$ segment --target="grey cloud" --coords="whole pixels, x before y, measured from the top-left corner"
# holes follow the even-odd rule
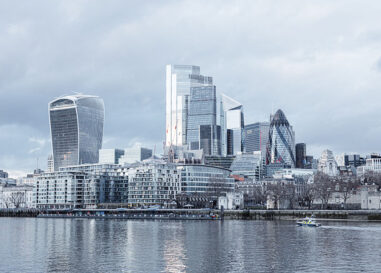
[[[225,1],[107,1],[65,1],[35,1],[1,2],[0,7],[0,97],[1,154],[0,168],[29,171],[35,166],[35,156],[46,158],[50,151],[49,144],[40,145],[27,139],[49,139],[47,103],[56,97],[74,91],[98,95],[104,99],[106,108],[105,147],[124,147],[138,142],[161,149],[165,131],[165,66],[168,62],[200,65],[203,74],[213,76],[218,91],[229,95],[244,103],[246,122],[268,119],[271,109],[282,108],[295,129],[297,140],[307,142],[312,153],[318,155],[322,148],[328,147],[335,152],[354,151],[365,153],[381,150],[377,135],[380,129],[377,113],[380,86],[379,73],[374,67],[381,43],[377,35],[381,5],[368,6],[356,1],[325,1],[313,2],[287,1]],[[16,126],[11,130],[3,131],[4,126]]]

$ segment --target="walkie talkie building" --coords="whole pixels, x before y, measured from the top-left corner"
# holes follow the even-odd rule
[[[97,163],[99,158],[99,151],[102,147],[104,116],[104,104],[102,99],[98,97],[78,94],[76,95],[60,97],[49,103],[49,112],[52,146],[53,152],[54,170],[57,171],[60,167],[91,163]]]

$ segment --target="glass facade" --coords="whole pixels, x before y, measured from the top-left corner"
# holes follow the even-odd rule
[[[192,87],[207,86],[213,86],[213,78],[200,75],[200,67],[189,65],[167,65],[166,70],[166,146],[181,146],[187,144],[187,128],[188,120],[189,100],[191,89]]]
[[[50,123],[53,153],[54,169],[57,170],[61,167],[89,163],[98,163],[99,157],[99,150],[102,146],[104,115],[104,107],[103,100],[98,97],[81,95],[74,95],[57,99],[49,104]]]
[[[272,116],[270,125],[268,149],[267,150],[266,164],[275,163],[281,163],[286,165],[289,167],[294,168],[296,163],[295,160],[295,136],[294,132],[282,110],[278,110],[274,116]]]
[[[245,125],[244,131],[245,147],[245,152],[248,153],[252,153],[255,151],[261,151],[263,156],[265,156],[269,137],[269,131],[270,123],[268,122],[258,122],[251,124]]]
[[[216,86],[205,86],[203,87],[195,87],[191,88],[189,104],[189,111],[187,129],[187,137],[188,147],[193,150],[198,149],[203,149],[205,155],[221,155],[221,150],[220,145],[221,131],[220,126],[216,126],[217,120],[216,93]]]
[[[121,156],[119,160],[119,164],[123,165],[125,164],[129,164],[142,161],[148,159],[152,157],[152,149],[145,148],[137,146],[136,147],[128,148],[124,150],[124,155]]]
[[[230,171],[225,169],[215,167],[200,165],[184,165],[177,167],[181,174],[181,191],[186,194],[195,194],[202,193],[213,194],[217,194],[221,192],[229,192],[234,191],[235,184],[234,183],[234,179],[230,177]]]
[[[200,149],[203,149],[204,155],[221,155],[221,141],[220,143],[221,135],[221,127],[217,125],[200,125]]]
[[[119,159],[124,155],[125,151],[121,149],[103,149],[99,150],[99,163],[102,164],[117,164],[119,163]]]
[[[221,99],[222,103],[223,115],[221,116],[222,128],[223,134],[222,147],[227,150],[222,151],[222,155],[235,155],[239,153],[244,151],[244,119],[243,108],[242,104],[229,97],[223,94]],[[226,131],[226,139],[224,135]]]
[[[296,155],[296,168],[304,168],[306,164],[306,144],[304,143],[299,143],[295,145]]]
[[[244,176],[253,178],[258,181],[261,178],[265,175],[263,168],[262,161],[263,163],[262,156],[262,155],[260,151],[258,151],[252,154],[241,154],[237,155],[230,168],[232,172],[232,174],[238,175],[242,175]]]

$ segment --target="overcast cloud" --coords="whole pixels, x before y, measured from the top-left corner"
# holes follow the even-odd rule
[[[106,110],[104,148],[126,147],[138,142],[161,151],[165,133],[165,64],[192,64],[201,66],[201,73],[213,77],[218,90],[244,103],[245,123],[268,120],[271,111],[281,108],[294,128],[297,142],[306,142],[308,153],[318,157],[323,149],[330,148],[334,153],[353,152],[364,154],[381,151],[380,87],[381,71],[381,2],[374,1],[195,1],[0,1],[0,169],[8,170],[14,176],[33,171],[39,158],[39,167],[46,168],[46,159],[51,149],[47,107],[49,102],[58,96],[75,92],[98,95],[104,99]]]

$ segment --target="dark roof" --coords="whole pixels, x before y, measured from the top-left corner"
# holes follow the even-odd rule
[[[289,126],[289,123],[285,115],[281,109],[279,109],[272,118],[270,126],[279,125],[284,125]]]

